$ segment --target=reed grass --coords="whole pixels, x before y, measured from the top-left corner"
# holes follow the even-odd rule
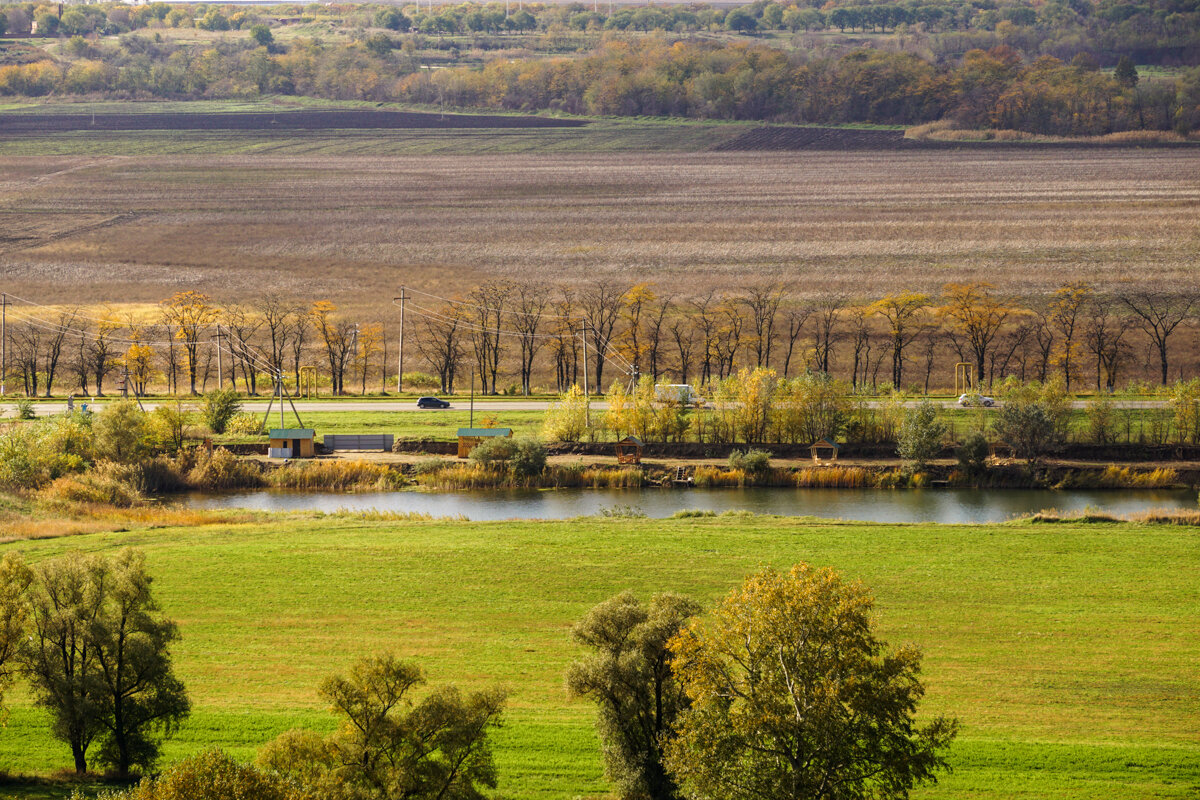
[[[353,461],[329,460],[328,461],[292,462],[267,472],[265,478],[267,485],[275,488],[314,491],[384,490],[398,488],[404,485],[405,479],[401,473],[387,465],[360,460]]]
[[[799,488],[870,488],[877,485],[877,476],[869,470],[859,467],[829,466],[803,469],[796,472],[793,479],[794,485]]]

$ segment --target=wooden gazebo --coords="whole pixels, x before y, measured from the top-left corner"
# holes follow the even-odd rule
[[[811,445],[811,455],[815,463],[830,462],[836,462],[840,449],[840,445],[828,438],[823,437]]]
[[[637,436],[629,435],[614,444],[618,464],[640,464],[642,456],[644,444]]]

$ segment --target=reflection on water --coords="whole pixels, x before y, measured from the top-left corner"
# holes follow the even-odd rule
[[[680,510],[727,511],[742,510],[756,513],[883,522],[929,522],[952,523],[995,522],[1045,509],[1074,511],[1092,508],[1110,514],[1125,514],[1154,509],[1197,508],[1196,494],[1190,491],[1131,490],[1127,491],[799,489],[670,489],[594,490],[565,489],[542,491],[486,491],[447,493],[398,492],[344,493],[263,491],[216,495],[188,495],[184,503],[195,508],[240,508],[273,511],[322,510],[417,512],[440,516],[462,515],[471,520],[558,519],[596,515],[607,509],[629,507],[654,518],[668,517]]]

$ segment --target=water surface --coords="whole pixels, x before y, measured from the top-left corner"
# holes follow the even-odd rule
[[[436,516],[462,516],[475,521],[515,519],[563,519],[600,514],[607,510],[630,509],[650,517],[665,518],[681,510],[738,511],[790,516],[809,516],[879,522],[979,523],[1000,521],[1046,509],[1069,512],[1091,508],[1109,514],[1126,514],[1155,509],[1197,509],[1197,494],[1189,490],[1137,490],[1091,491],[932,489],[653,489],[623,489],[495,490],[443,493],[401,491],[354,493],[264,491],[211,495],[188,495],[184,501],[190,507],[213,509],[239,508],[270,511],[375,511],[427,513]]]

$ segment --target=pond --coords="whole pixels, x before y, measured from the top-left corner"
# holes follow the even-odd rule
[[[627,509],[655,518],[664,518],[684,510],[711,511],[747,511],[762,514],[817,517],[878,522],[918,522],[963,523],[996,522],[1046,509],[1068,512],[1091,508],[1109,514],[1128,514],[1154,509],[1197,509],[1197,494],[1189,490],[1137,490],[1091,491],[930,489],[902,490],[871,489],[629,489],[497,490],[445,493],[402,491],[354,493],[263,491],[210,495],[190,494],[182,501],[190,507],[208,509],[249,509],[271,511],[371,511],[428,513],[434,516],[463,516],[474,521],[517,519],[565,519]]]

